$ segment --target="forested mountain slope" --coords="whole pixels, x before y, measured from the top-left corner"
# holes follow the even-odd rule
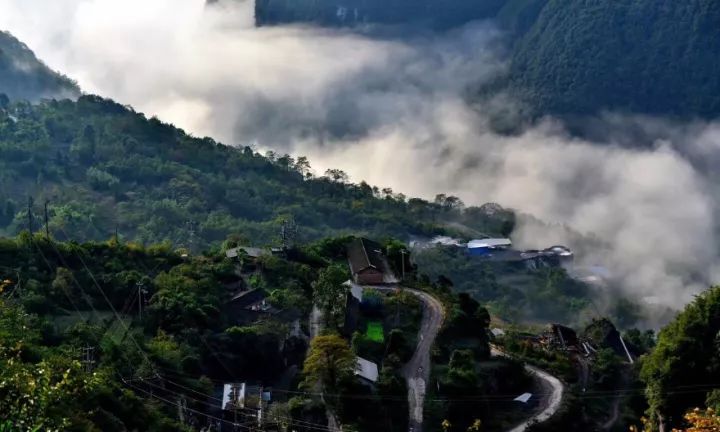
[[[656,349],[642,362],[641,376],[647,385],[646,393],[649,405],[649,413],[654,422],[663,423],[671,427],[678,427],[682,425],[684,411],[707,405],[714,409],[720,409],[720,391],[717,386],[720,381],[720,349],[718,342],[720,335],[720,287],[714,287],[700,295],[679,314],[676,319],[660,332]]]
[[[592,114],[604,109],[684,116],[712,116],[720,113],[720,73],[720,3],[712,0],[692,0],[681,2],[666,0],[619,0],[610,2],[593,0],[540,0],[546,2],[533,25],[528,28],[526,19],[536,13],[539,2],[534,0],[514,0],[506,7],[502,16],[521,32],[527,30],[517,42],[511,69],[511,86],[528,100],[538,113]]]
[[[711,117],[720,113],[720,54],[720,3],[712,0],[692,0],[681,2],[666,0],[626,0],[608,1],[586,0],[317,0],[256,0],[256,18],[258,25],[299,22],[333,26],[351,26],[368,23],[383,24],[418,24],[441,30],[460,26],[474,20],[492,19],[507,32],[507,41],[511,48],[511,65],[508,77],[499,88],[507,89],[528,103],[535,115],[591,115],[606,110],[688,117]]]
[[[495,15],[506,0],[322,0],[256,0],[256,20],[259,25],[299,22],[309,22],[332,26],[338,26],[374,23],[383,24],[428,24],[432,27],[442,29],[455,27],[473,20],[489,18]]]
[[[131,109],[96,96],[83,96],[77,101],[49,101],[34,105],[22,102],[0,108],[0,233],[13,234],[30,225],[27,208],[28,197],[33,197],[37,204],[31,206],[35,230],[39,229],[44,200],[49,200],[50,229],[57,238],[88,239],[108,239],[118,227],[121,236],[147,242],[170,241],[177,245],[203,246],[224,240],[230,233],[240,233],[250,240],[264,244],[278,243],[283,220],[295,219],[299,227],[299,240],[349,232],[382,235],[434,234],[442,231],[441,224],[452,221],[470,224],[475,230],[512,231],[512,216],[503,212],[486,215],[478,208],[461,210],[457,198],[441,196],[434,202],[407,198],[388,189],[379,190],[364,183],[351,185],[342,171],[332,170],[319,179],[311,175],[308,160],[269,153],[262,156],[249,147],[237,148],[222,145],[209,138],[197,139],[154,118],[148,119]]]
[[[12,99],[24,99],[34,101],[44,98],[63,97],[73,98],[80,95],[80,90],[75,82],[64,76],[53,71],[40,61],[28,47],[8,33],[0,31],[0,94],[4,94]]]

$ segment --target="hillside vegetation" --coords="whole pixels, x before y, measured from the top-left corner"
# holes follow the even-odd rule
[[[447,231],[443,226],[449,222],[459,222],[481,231],[512,231],[513,215],[502,211],[486,215],[478,208],[464,209],[458,198],[441,195],[433,202],[414,199],[363,183],[351,184],[343,171],[329,170],[324,177],[314,177],[307,159],[267,153],[264,157],[248,147],[236,148],[222,145],[209,138],[195,138],[154,118],[149,119],[127,107],[95,96],[83,96],[77,101],[49,101],[35,105],[20,103],[0,106],[0,233],[15,234],[33,222],[33,230],[40,229],[44,200],[49,200],[49,226],[56,239],[108,239],[118,229],[121,236],[150,243],[168,241],[188,247],[204,247],[225,240],[229,234],[242,233],[245,239],[267,245],[279,243],[283,221],[296,220],[299,238],[312,239],[339,233],[360,233],[406,237],[411,234],[432,234]],[[28,197],[33,197],[36,204],[31,205],[32,222],[28,219]]]
[[[720,73],[720,3],[712,0],[692,0],[681,2],[666,0],[626,0],[608,1],[586,0],[420,0],[257,0],[256,17],[258,25],[304,22],[329,26],[356,26],[360,24],[412,24],[431,29],[442,30],[460,26],[475,20],[492,19],[507,32],[511,61],[510,73],[498,88],[507,89],[528,103],[534,115],[591,115],[606,110],[614,110],[685,117],[712,117],[720,113]]]
[[[312,0],[256,0],[256,22],[260,25],[300,22],[309,22],[331,26],[340,26],[366,24],[423,24],[440,29],[452,28],[473,20],[489,18],[495,15],[506,0],[326,0],[322,1]]]
[[[8,33],[0,31],[0,94],[4,94],[11,99],[22,99],[36,101],[45,98],[63,97],[72,98],[80,96],[80,90],[76,83],[68,78],[48,68],[44,63],[37,59],[34,53],[24,44]]]
[[[622,0],[607,2],[592,0],[517,0],[509,2],[502,16],[522,34],[516,46],[512,63],[511,86],[529,101],[538,113],[592,114],[606,108],[653,114],[668,114],[682,116],[712,116],[720,113],[720,101],[716,96],[720,91],[720,55],[720,3],[712,0],[692,0],[681,2],[666,0]],[[526,20],[536,14],[537,18],[529,28]],[[545,3],[538,14],[538,6]]]
[[[659,333],[657,347],[643,362],[641,376],[647,385],[646,393],[649,405],[649,413],[654,421],[666,423],[673,427],[681,427],[685,411],[706,405],[714,409],[720,409],[720,392],[717,388],[720,381],[720,353],[718,343],[720,332],[720,287],[714,287],[699,296],[672,322]]]

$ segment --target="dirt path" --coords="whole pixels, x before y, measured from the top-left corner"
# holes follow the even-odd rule
[[[422,432],[424,402],[426,393],[426,389],[430,376],[431,365],[430,360],[430,353],[436,337],[445,317],[444,307],[438,300],[429,294],[422,291],[405,288],[405,291],[414,295],[423,303],[423,316],[418,336],[418,343],[415,351],[409,362],[402,368],[401,372],[407,383],[408,391],[409,415],[409,430],[416,432]],[[397,289],[388,287],[371,287],[381,291],[388,291]]]
[[[561,381],[547,372],[530,365],[525,365],[525,370],[541,383],[543,389],[542,394],[548,395],[541,399],[538,412],[525,421],[511,429],[507,432],[524,432],[531,424],[543,422],[547,420],[555,414],[561,406],[564,387]],[[493,356],[500,356],[509,357],[509,355],[493,347],[491,350]]]

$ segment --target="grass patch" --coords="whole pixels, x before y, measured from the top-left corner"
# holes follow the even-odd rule
[[[382,323],[379,321],[372,321],[368,322],[366,334],[366,337],[373,342],[382,343],[384,342],[384,332]]]

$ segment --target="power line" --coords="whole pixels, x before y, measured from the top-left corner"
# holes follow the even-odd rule
[[[130,331],[130,329],[127,325],[121,318],[107,295],[97,281],[96,277],[87,265],[80,254],[76,253],[77,257],[87,272],[94,284],[102,295],[116,319],[123,326],[126,333],[130,338],[153,372],[155,371],[154,365],[150,360],[146,352],[142,348]],[[64,230],[60,228],[66,238],[70,238]],[[60,256],[59,252],[52,241],[49,243],[53,246]],[[73,279],[77,282],[76,278],[73,275]],[[77,285],[82,289],[79,284]]]
[[[158,396],[146,390],[132,384],[124,379],[123,378],[123,383],[131,387],[148,395],[152,398],[154,398],[174,407],[178,407],[179,404],[168,400]],[[191,408],[187,408],[187,410],[204,417],[228,424],[232,426],[237,427],[243,428],[247,430],[252,430],[249,427],[237,424],[221,418],[213,416],[209,414],[201,412]]]

